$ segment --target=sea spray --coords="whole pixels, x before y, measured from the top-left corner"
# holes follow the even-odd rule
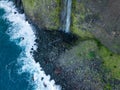
[[[18,64],[21,64],[21,68],[18,70],[18,74],[26,73],[26,72],[30,73],[30,79],[29,77],[30,84],[31,82],[33,86],[34,84],[34,89],[37,90],[61,90],[61,87],[59,85],[55,85],[55,81],[54,80],[50,80],[50,76],[49,75],[47,76],[40,66],[40,64],[35,62],[35,61],[32,55],[31,50],[33,47],[33,50],[37,50],[36,41],[35,43],[36,38],[35,33],[34,34],[33,29],[31,25],[26,21],[25,20],[25,15],[23,14],[19,14],[17,10],[12,2],[7,0],[1,0],[0,3],[0,8],[1,8],[5,9],[6,13],[4,16],[4,18],[8,20],[10,23],[11,21],[11,26],[7,32],[6,33],[11,36],[10,37],[11,41],[15,42],[16,44],[22,48],[22,51],[18,59],[17,60]]]

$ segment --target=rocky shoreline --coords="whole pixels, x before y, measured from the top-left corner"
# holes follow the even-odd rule
[[[59,56],[67,50],[72,46],[72,42],[71,41],[75,42],[76,38],[77,39],[74,35],[68,34],[66,34],[60,31],[55,31],[43,30],[37,29],[36,32],[37,39],[36,41],[38,46],[38,50],[35,52],[34,53],[34,57],[37,63],[38,61],[45,72],[46,74],[51,76],[51,79],[54,79],[56,83],[57,84],[62,86],[62,90],[70,90],[72,86],[69,86],[67,83],[70,81],[68,80],[69,76],[68,73],[64,72],[64,71],[58,64],[58,60]]]
[[[51,79],[54,79],[56,83],[57,84],[62,86],[62,90],[105,90],[109,89],[108,90],[112,87],[113,90],[119,90],[120,86],[119,88],[120,81],[116,79],[109,77],[108,78],[109,72],[110,71],[105,70],[103,66],[102,68],[103,62],[100,57],[96,54],[95,55],[94,50],[95,50],[96,53],[97,46],[94,46],[94,40],[78,40],[81,39],[72,34],[71,33],[67,34],[63,32],[55,30],[55,31],[46,30],[42,30],[37,27],[34,23],[30,22],[35,28],[36,36],[37,37],[36,42],[38,46],[37,52],[36,50],[34,53],[34,57],[37,63],[38,61],[46,74],[51,76]],[[78,49],[85,48],[83,47],[87,45],[85,44],[89,45],[90,49],[93,49],[92,53],[91,51],[90,54],[91,54],[89,59],[85,54],[83,56],[83,58],[75,55],[79,54],[75,52],[80,50]],[[83,54],[85,52],[83,50],[82,52]]]
[[[34,55],[33,55],[35,59],[35,61],[40,63],[41,67],[42,67],[46,74],[51,76],[51,79],[55,80],[56,84],[60,85],[62,86],[62,90],[70,90],[72,86],[70,86],[68,85],[69,81],[68,79],[69,77],[68,73],[64,72],[64,70],[62,70],[62,68],[58,65],[57,60],[61,54],[65,52],[67,50],[71,48],[72,45],[73,47],[73,41],[74,43],[77,39],[77,37],[76,36],[71,34],[72,33],[67,34],[61,31],[56,30],[52,31],[43,29],[41,29],[33,22],[32,21],[28,16],[26,16],[26,20],[32,25],[35,31],[36,37],[37,37],[36,42],[38,47],[37,51],[34,51]],[[20,13],[24,13],[24,10],[22,5],[21,0],[16,1],[16,0],[14,2],[19,12]]]

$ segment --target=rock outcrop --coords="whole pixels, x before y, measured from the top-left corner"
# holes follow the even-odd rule
[[[18,10],[20,13],[24,13],[24,10],[22,0],[13,0],[13,1],[18,9]]]
[[[72,31],[77,34],[83,37],[91,37],[91,34],[88,32],[90,32],[103,44],[111,50],[116,53],[120,53],[120,40],[119,42],[120,36],[120,24],[119,26],[120,20],[120,1],[118,0],[75,0],[73,4],[73,10],[72,15],[73,13]]]
[[[37,24],[38,27],[42,29],[53,30],[58,30],[59,26],[60,26],[59,22],[60,10],[60,1],[58,0],[22,0],[24,9],[27,16],[36,24]]]
[[[71,32],[72,32],[78,35],[83,38],[93,38],[94,36],[103,44],[111,50],[116,53],[120,53],[120,40],[119,42],[120,36],[120,25],[119,27],[120,19],[120,15],[119,10],[120,12],[120,5],[119,7],[120,1],[118,0],[79,0],[75,0],[73,1],[72,10],[72,19]],[[63,7],[63,1],[61,0],[22,0],[24,9],[27,16],[34,22],[39,26],[39,28],[50,30],[56,30],[60,29],[61,10]],[[21,0],[16,1],[18,2],[17,5]]]

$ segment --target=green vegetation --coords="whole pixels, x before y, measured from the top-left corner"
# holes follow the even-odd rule
[[[75,1],[73,1],[72,17],[72,23],[71,27],[72,33],[73,33],[83,38],[91,38],[94,36],[87,30],[89,29],[86,29],[85,21],[86,15],[89,11],[89,10],[85,8],[84,3],[79,2],[79,3]]]
[[[76,46],[72,47],[68,52],[65,53],[66,58],[65,56],[64,59],[68,60],[64,63],[62,63],[66,65],[64,66],[70,66],[76,63],[77,62],[78,63],[85,60],[91,60],[95,58],[96,57],[96,53],[94,52],[96,52],[98,48],[96,42],[93,40],[87,40],[83,41],[79,41],[79,42]]]
[[[103,63],[101,64],[102,68],[100,69],[104,71],[102,72],[98,73],[101,75],[105,75],[106,79],[106,83],[105,81],[104,85],[105,83],[104,90],[112,90],[112,83],[110,83],[110,80],[117,79],[115,80],[120,80],[120,55],[118,54],[116,54],[112,52],[103,45],[98,41],[95,39],[89,38],[89,40],[85,40],[84,37],[82,42],[78,41],[80,43],[74,48],[72,48],[77,50],[71,51],[77,54],[79,58],[78,60],[92,60],[98,56],[99,59],[97,60],[101,60]],[[72,60],[71,63],[68,64],[72,64],[74,63]],[[103,77],[98,77],[101,78],[101,82],[103,78]],[[79,69],[78,71],[80,72]],[[120,86],[115,86],[118,87]]]
[[[31,16],[32,15],[34,14],[32,13],[35,9],[35,1],[33,0],[28,0],[30,1],[26,0],[22,0],[23,4],[23,6],[26,6],[24,8],[27,14],[28,12]]]
[[[97,56],[99,56],[103,63],[103,69],[108,70],[104,73],[107,73],[105,74],[109,76],[108,77],[112,79],[112,78],[120,80],[120,55],[118,54],[113,53],[113,52],[108,49],[97,40],[93,38],[86,38],[85,40],[84,36],[82,39],[81,37],[78,41],[78,43],[75,48],[72,48],[76,50],[72,52],[76,53],[79,57],[79,58],[84,59],[82,58],[90,60],[96,57]]]
[[[110,84],[106,84],[108,85],[105,85],[104,90],[112,90],[112,88]]]
[[[87,40],[82,42],[78,45],[77,52],[80,58],[84,58],[85,60],[85,58],[89,60],[93,59],[93,57],[94,59],[96,55],[95,54],[96,50],[97,52],[97,48],[98,50],[96,42],[93,40]]]
[[[109,70],[110,70],[110,73],[108,74],[111,74],[113,79],[114,78],[115,78],[120,80],[120,55],[116,54],[113,53],[104,46],[101,46],[99,50],[99,54],[103,60],[103,66]]]
[[[50,30],[55,30],[59,28],[60,22],[59,18],[60,12],[60,5],[59,7],[60,0],[56,0],[55,3],[57,6],[53,8],[50,8],[54,10],[50,10],[49,13],[50,20],[50,24],[47,25],[50,25],[46,27],[49,27]],[[51,11],[52,11],[52,12],[51,13]],[[51,23],[51,21],[52,21],[52,22]]]
[[[25,11],[26,15],[27,15],[34,21],[38,24],[39,27],[40,25],[40,28],[45,28],[49,30],[57,30],[59,28],[60,22],[59,18],[60,12],[60,0],[23,0],[23,4]]]

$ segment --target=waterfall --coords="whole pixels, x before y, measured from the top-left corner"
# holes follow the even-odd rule
[[[67,4],[67,9],[66,22],[65,32],[69,32],[70,30],[70,26],[71,18],[70,20],[71,16],[71,12],[72,0],[66,0]]]
[[[63,30],[67,33],[70,32],[70,28],[71,18],[71,10],[72,4],[72,0],[63,0],[62,4],[63,2],[63,8],[61,17],[62,29]]]

